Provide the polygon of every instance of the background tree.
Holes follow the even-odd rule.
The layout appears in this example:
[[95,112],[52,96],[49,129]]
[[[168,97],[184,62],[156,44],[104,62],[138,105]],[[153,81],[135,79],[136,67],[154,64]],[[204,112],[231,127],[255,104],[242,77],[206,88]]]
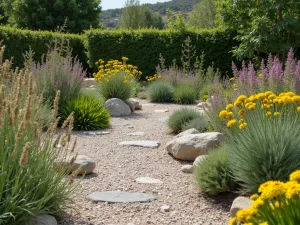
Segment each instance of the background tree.
[[99,26],[99,18],[101,10],[100,4],[101,0],[53,0],[49,1],[41,0],[3,0],[5,4],[3,4],[6,13],[9,17],[9,23],[15,24],[19,27],[35,30],[41,29],[42,30],[55,30],[58,26],[62,26],[66,22],[66,31],[77,33],[79,33],[86,29]]
[[148,28],[152,27],[156,28],[161,29],[165,26],[164,25],[161,15],[157,13],[155,13],[147,7],[145,6],[141,6],[139,0],[127,0],[125,4],[125,6],[122,10],[121,19],[120,17],[119,23],[119,27],[129,29]]
[[287,53],[292,46],[296,52],[298,50],[300,43],[300,1],[296,0],[244,0],[216,0],[215,2],[220,15],[219,19],[225,28],[233,29],[238,32],[236,39],[240,41],[241,43],[238,48],[233,51],[240,58],[257,56],[262,53],[268,54],[271,53],[276,54],[284,61]]
[[201,2],[195,5],[191,13],[188,18],[187,24],[190,26],[198,28],[212,28],[216,27],[216,20],[215,22],[217,11],[215,5],[213,1],[214,0],[202,0]]
[[170,9],[167,9],[168,24],[168,28],[174,29],[182,31],[186,30],[186,22],[184,17],[182,13],[178,12],[178,13],[175,12]]

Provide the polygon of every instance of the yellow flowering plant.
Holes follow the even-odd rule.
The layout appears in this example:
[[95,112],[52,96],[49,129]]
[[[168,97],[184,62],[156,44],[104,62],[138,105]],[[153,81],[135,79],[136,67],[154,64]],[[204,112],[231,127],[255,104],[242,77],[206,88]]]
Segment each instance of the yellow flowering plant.
[[268,181],[259,186],[258,193],[251,196],[252,201],[251,208],[243,209],[237,212],[236,217],[230,220],[229,225],[236,225],[242,223],[245,225],[293,225],[300,224],[300,213],[299,209],[300,205],[300,170],[297,170],[289,175],[289,181],[285,182],[277,181]]
[[162,77],[162,75],[160,74],[155,74],[152,76],[146,76],[146,80],[149,82],[150,82],[161,79]]
[[248,96],[241,95],[219,112],[219,116],[226,128],[224,131],[227,136],[227,147],[230,156],[229,163],[229,167],[236,182],[239,183],[243,192],[252,193],[256,191],[261,184],[268,180],[277,180],[286,181],[290,173],[295,170],[300,168],[300,140],[298,136],[300,132],[300,97],[292,92],[284,92],[277,95],[270,91],[267,91]]
[[125,101],[133,95],[134,90],[135,90],[139,80],[142,73],[137,67],[130,64],[127,64],[128,58],[122,56],[122,61],[116,60],[110,60],[106,62],[101,59],[95,63],[98,65],[99,72],[93,74],[95,79],[95,81],[99,83],[99,93],[103,96],[105,100],[112,98],[117,98],[121,99]]

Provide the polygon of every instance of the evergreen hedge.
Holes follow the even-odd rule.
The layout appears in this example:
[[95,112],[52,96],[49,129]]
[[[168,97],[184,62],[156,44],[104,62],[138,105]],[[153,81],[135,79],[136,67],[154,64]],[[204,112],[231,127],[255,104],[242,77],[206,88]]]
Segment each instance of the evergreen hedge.
[[205,55],[205,68],[213,63],[214,63],[215,67],[220,69],[223,73],[227,72],[231,72],[232,53],[229,52],[237,45],[237,42],[233,40],[234,34],[229,32],[214,30],[192,30],[183,32],[172,30],[157,30],[153,29],[131,30],[104,30],[95,29],[86,32],[87,38],[86,47],[90,66],[95,68],[95,62],[99,60],[100,58],[105,60],[114,59],[121,59],[122,55],[128,57],[130,64],[138,66],[141,71],[143,71],[144,75],[154,75],[156,66],[159,64],[159,54],[162,54],[166,61],[166,65],[171,65],[174,58],[178,64],[180,61],[182,46],[187,37],[191,38],[192,45],[196,47],[197,54],[199,57],[203,51]]
[[72,54],[78,58],[85,68],[88,68],[87,60],[84,48],[83,40],[84,36],[73,34],[65,34],[46,31],[35,31],[25,30],[9,27],[4,26],[0,26],[0,41],[2,41],[2,45],[6,45],[6,49],[4,54],[4,58],[9,58],[13,57],[12,63],[14,67],[23,67],[24,63],[24,59],[23,54],[31,48],[34,53],[35,53],[34,58],[36,60],[40,60],[43,54],[45,54],[47,51],[49,43],[55,39],[69,41],[69,46],[73,49]]

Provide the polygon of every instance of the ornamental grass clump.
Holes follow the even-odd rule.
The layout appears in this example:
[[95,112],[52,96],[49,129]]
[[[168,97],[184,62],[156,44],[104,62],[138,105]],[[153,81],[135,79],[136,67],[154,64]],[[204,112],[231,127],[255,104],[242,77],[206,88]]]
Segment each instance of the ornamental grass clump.
[[179,103],[180,104],[193,104],[197,98],[197,94],[196,89],[194,86],[194,85],[185,84],[181,84],[176,87],[175,86],[174,97],[175,102]]
[[98,65],[99,71],[94,74],[95,81],[99,82],[99,91],[102,96],[106,100],[113,98],[118,98],[124,101],[133,96],[134,92],[133,89],[137,88],[137,82],[142,74],[142,72],[138,71],[138,67],[128,64],[127,65],[128,58],[122,56],[122,62],[115,60],[111,60],[106,63],[101,59],[95,64]]
[[[50,119],[50,123],[46,132],[42,132],[44,120],[43,116],[40,111],[43,106],[43,98],[37,90],[37,86],[32,77],[29,73],[22,71],[11,72],[10,67],[10,61],[0,62],[0,143],[1,147],[0,154],[0,224],[18,225],[29,223],[36,214],[46,213],[56,215],[62,212],[70,201],[75,186],[69,184],[70,180],[66,176],[65,170],[55,166],[58,159],[64,159],[67,153],[66,148],[75,149],[71,143],[72,117],[65,123],[66,132],[57,137],[55,136],[56,126],[58,122],[57,114],[59,99],[59,91],[54,100],[54,104]],[[4,47],[0,52],[0,61],[2,61]]]
[[263,182],[270,180],[277,180],[286,181],[290,173],[295,170],[300,168],[300,160],[299,156],[300,152],[300,141],[299,137],[300,127],[300,96],[292,92],[285,92],[277,95],[270,91],[255,94],[250,96],[240,95],[232,104],[228,104],[224,110],[220,111],[219,116],[223,121],[223,125],[227,127],[226,131],[230,158],[229,163],[234,179],[241,185],[243,192],[254,193]]
[[237,184],[232,178],[229,167],[228,162],[229,158],[227,150],[223,147],[219,148],[211,151],[207,157],[203,161],[196,165],[194,172],[195,178],[198,185],[201,190],[205,193],[209,195],[215,195],[221,193],[233,191],[237,190]]
[[93,97],[87,96],[81,96],[77,98],[68,102],[61,108],[60,113],[61,118],[63,121],[67,119],[69,115],[73,112],[74,119],[74,123],[73,125],[75,130],[93,130],[102,129],[106,128],[109,124],[110,119],[110,115],[106,108],[104,107],[102,102],[97,99]]
[[152,102],[171,102],[173,101],[174,93],[174,88],[170,83],[163,81],[159,81],[152,82],[147,89],[147,98]]
[[237,225],[241,223],[245,225],[293,225],[300,224],[300,215],[299,211],[300,203],[300,171],[298,170],[290,174],[289,179],[286,183],[280,181],[274,180],[268,181],[262,184],[258,189],[258,194],[254,194],[250,197],[253,201],[250,208],[243,209],[237,212],[236,217],[230,220],[229,225]]

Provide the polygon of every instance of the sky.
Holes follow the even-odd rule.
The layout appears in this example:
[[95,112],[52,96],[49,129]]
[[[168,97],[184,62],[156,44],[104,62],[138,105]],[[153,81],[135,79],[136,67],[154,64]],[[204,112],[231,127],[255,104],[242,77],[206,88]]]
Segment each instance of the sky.
[[[109,9],[122,8],[125,4],[126,0],[101,0],[102,11],[103,10]],[[163,2],[170,1],[168,0],[140,0],[140,4],[148,3],[152,3]]]

